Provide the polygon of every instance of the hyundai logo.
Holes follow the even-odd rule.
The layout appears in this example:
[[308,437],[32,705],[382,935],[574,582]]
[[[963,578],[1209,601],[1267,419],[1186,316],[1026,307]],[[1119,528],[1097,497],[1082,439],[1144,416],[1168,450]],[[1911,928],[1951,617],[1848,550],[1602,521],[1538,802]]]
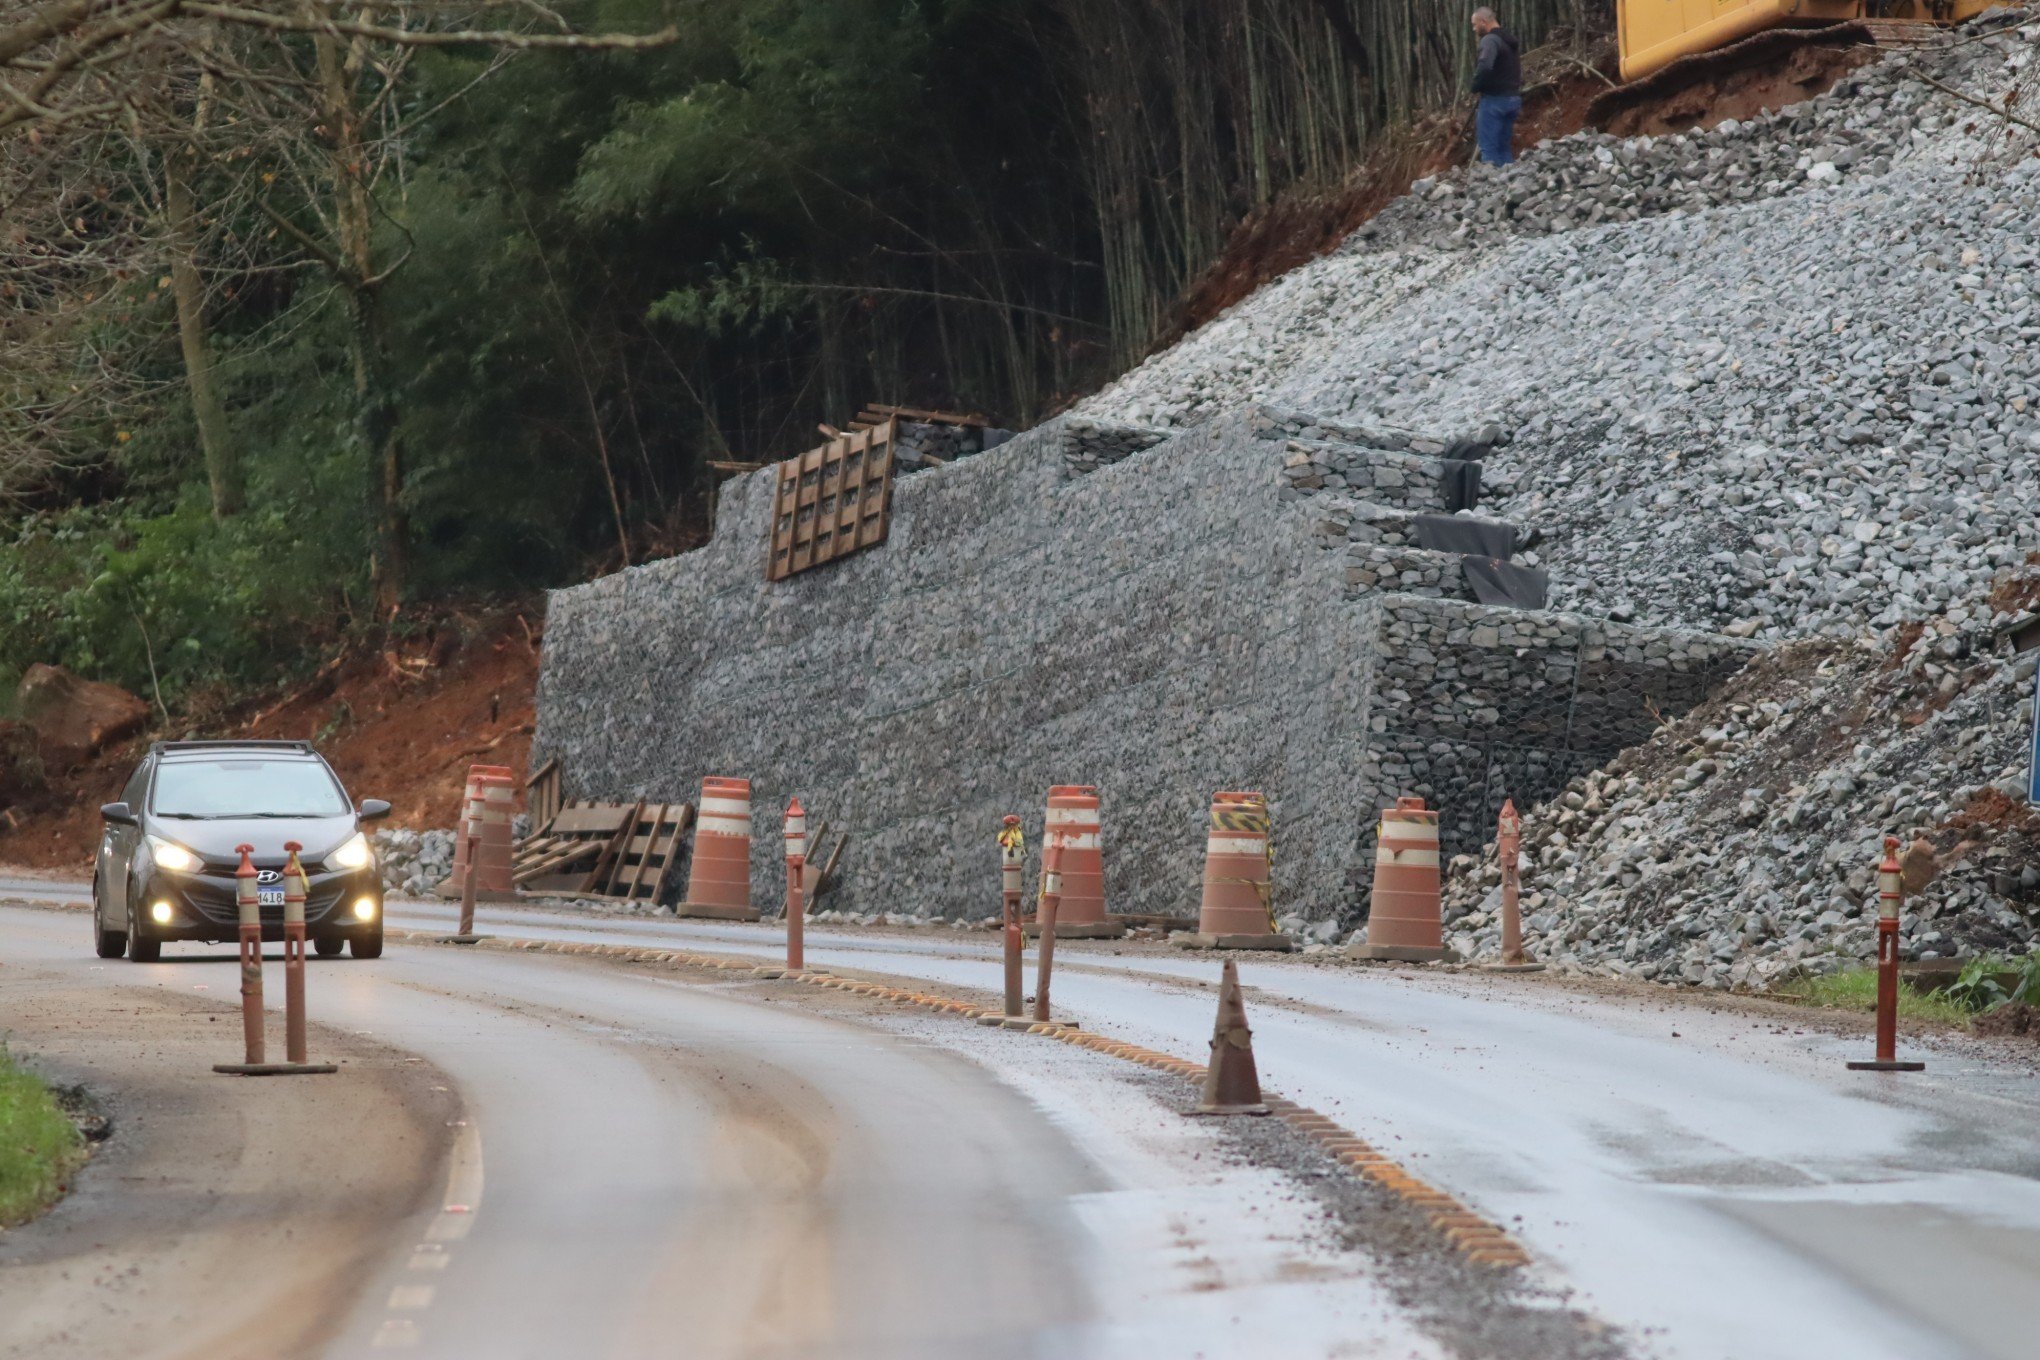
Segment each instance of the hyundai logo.
[[258,872],[256,877],[258,884],[274,884],[281,880],[282,875],[280,870],[272,869],[265,869]]

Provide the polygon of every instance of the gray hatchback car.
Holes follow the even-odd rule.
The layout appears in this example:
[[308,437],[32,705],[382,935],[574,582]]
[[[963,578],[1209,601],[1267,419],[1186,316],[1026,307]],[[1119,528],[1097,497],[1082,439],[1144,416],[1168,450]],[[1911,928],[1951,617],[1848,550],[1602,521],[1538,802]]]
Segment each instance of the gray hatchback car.
[[155,742],[125,785],[121,800],[101,806],[105,826],[96,859],[93,888],[95,946],[99,957],[155,961],[165,941],[231,942],[238,937],[237,845],[252,845],[264,941],[283,939],[285,843],[297,841],[309,883],[307,933],[318,955],[333,956],[350,947],[356,959],[376,959],[383,950],[382,890],[374,850],[364,825],[389,814],[389,803],[371,798],[356,808],[329,765],[308,742],[277,741]]

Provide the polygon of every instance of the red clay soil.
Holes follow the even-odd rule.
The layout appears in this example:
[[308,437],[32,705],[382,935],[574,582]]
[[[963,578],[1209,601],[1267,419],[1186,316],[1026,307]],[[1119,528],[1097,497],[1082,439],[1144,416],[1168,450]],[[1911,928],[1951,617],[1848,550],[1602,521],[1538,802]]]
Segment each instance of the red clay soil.
[[[473,762],[505,765],[524,775],[533,728],[538,637],[515,612],[485,624],[463,645],[447,630],[384,651],[350,655],[315,680],[231,720],[200,729],[198,736],[309,739],[316,741],[356,799],[380,796],[395,805],[389,825],[423,829],[452,827],[456,819],[467,766]],[[103,752],[87,765],[54,777],[46,794],[0,821],[0,864],[88,873],[100,830],[98,806],[114,799],[151,737],[145,736]]]

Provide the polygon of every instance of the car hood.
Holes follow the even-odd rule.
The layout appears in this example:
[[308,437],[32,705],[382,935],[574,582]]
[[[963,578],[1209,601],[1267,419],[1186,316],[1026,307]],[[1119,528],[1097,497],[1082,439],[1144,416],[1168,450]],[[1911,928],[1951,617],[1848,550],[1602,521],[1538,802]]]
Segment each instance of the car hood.
[[146,831],[189,848],[212,865],[232,867],[238,863],[237,845],[251,844],[257,865],[280,865],[285,859],[284,843],[295,840],[303,847],[302,858],[308,867],[316,864],[356,832],[359,823],[353,814],[330,817],[185,819],[151,816],[146,819]]

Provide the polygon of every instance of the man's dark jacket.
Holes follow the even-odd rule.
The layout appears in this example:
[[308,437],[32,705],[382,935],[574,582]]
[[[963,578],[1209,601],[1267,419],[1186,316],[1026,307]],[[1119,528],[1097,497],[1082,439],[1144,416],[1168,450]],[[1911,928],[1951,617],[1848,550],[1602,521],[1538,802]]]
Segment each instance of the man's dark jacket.
[[1471,87],[1474,94],[1503,96],[1521,94],[1520,48],[1517,39],[1499,26],[1481,38],[1478,49],[1477,64]]

